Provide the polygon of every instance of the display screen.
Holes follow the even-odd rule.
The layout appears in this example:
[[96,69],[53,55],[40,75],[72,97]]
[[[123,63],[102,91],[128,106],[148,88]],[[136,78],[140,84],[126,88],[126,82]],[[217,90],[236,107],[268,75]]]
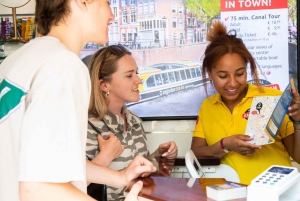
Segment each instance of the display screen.
[[[202,1],[202,4],[197,4],[192,1],[176,1],[140,0],[138,1],[111,1],[111,8],[115,18],[109,27],[109,42],[105,45],[121,44],[130,50],[139,68],[139,76],[142,82],[139,87],[140,95],[140,101],[136,103],[127,103],[127,107],[134,112],[144,120],[151,120],[196,119],[203,100],[216,92],[209,82],[206,93],[201,73],[203,55],[207,45],[206,35],[210,25],[216,20],[224,22],[228,30],[234,29],[238,37],[242,38],[247,47],[259,65],[259,77],[263,85],[283,90],[292,76],[297,84],[297,0],[243,1],[230,1],[226,0],[214,1]],[[90,42],[80,54],[81,59],[92,53],[103,46],[91,43]],[[248,82],[253,83],[248,73]],[[255,6],[250,2],[256,2]]]
[[269,172],[283,174],[289,174],[295,169],[290,168],[278,167],[275,166],[271,168],[267,171]]

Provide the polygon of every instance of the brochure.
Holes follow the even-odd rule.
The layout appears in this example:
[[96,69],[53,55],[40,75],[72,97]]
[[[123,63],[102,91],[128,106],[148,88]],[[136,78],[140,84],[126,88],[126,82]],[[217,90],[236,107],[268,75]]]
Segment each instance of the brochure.
[[275,142],[277,135],[287,111],[293,97],[292,91],[295,87],[293,79],[291,79],[289,84],[285,89],[281,96],[258,96],[254,97],[250,110],[247,124],[245,134],[250,136],[255,139],[247,142],[258,145],[262,145],[269,144]]
[[225,182],[227,183],[211,185],[210,186],[206,186],[206,189],[207,197],[216,200],[229,200],[234,199],[243,198],[247,197],[247,191],[246,186],[238,184],[231,182]]

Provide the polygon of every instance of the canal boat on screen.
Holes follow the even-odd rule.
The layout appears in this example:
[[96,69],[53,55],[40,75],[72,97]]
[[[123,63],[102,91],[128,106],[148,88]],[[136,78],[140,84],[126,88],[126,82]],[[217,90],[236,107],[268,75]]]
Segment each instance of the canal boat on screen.
[[192,61],[188,60],[177,62],[160,63],[147,67],[139,67],[138,74],[142,82],[139,86],[140,98],[140,102],[126,103],[127,106],[154,99],[160,97],[167,96],[173,93],[180,92],[193,89],[202,85],[203,85],[202,72],[201,68],[202,66],[201,62]]

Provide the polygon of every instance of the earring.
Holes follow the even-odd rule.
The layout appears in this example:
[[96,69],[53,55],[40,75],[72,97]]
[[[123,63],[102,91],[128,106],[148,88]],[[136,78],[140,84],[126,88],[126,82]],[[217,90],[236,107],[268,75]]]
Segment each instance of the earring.
[[105,95],[106,95],[107,98],[109,94],[109,91],[107,91]]

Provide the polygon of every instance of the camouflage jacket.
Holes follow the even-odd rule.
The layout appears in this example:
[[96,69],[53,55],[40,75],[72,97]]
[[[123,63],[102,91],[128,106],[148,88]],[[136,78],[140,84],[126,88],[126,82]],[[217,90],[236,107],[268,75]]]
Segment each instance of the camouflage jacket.
[[[146,137],[145,132],[142,125],[142,120],[135,114],[131,111],[124,107],[123,106],[122,113],[126,116],[127,122],[127,131],[124,132],[124,123],[123,119],[116,115],[108,111],[105,117],[100,121],[90,120],[98,129],[103,137],[109,134],[115,134],[120,141],[123,146],[124,146],[124,150],[121,155],[116,158],[110,163],[108,167],[115,170],[121,170],[127,167],[133,159],[137,154],[147,157],[149,153],[147,146],[147,141]],[[98,144],[96,131],[89,125],[88,128],[86,148],[86,155],[87,159],[91,160],[98,154],[101,149]],[[111,186],[107,186],[107,194],[108,200],[124,200],[124,191],[126,187],[122,187],[120,188]]]

